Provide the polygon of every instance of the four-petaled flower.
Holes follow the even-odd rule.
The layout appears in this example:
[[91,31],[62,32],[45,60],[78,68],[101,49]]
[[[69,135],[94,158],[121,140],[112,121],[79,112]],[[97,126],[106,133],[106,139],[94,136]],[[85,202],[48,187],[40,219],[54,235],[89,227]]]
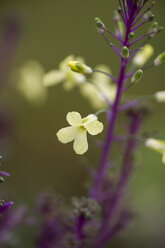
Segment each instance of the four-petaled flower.
[[46,101],[47,97],[47,91],[43,84],[44,69],[43,68],[37,61],[33,60],[29,60],[21,67],[18,73],[18,77],[17,88],[20,93],[30,102],[36,104],[42,104]]
[[69,112],[66,118],[68,122],[70,125],[70,127],[66,127],[59,130],[57,134],[58,140],[64,144],[69,142],[74,141],[73,147],[74,151],[78,154],[83,154],[88,150],[87,133],[87,132],[92,135],[96,135],[102,132],[103,130],[103,124],[97,120],[97,116],[93,114],[88,115],[87,117],[83,118],[81,116],[78,112]]
[[148,140],[147,138],[145,145],[146,143],[146,146],[162,154],[163,156],[162,161],[165,165],[165,141],[161,140],[153,139],[154,138],[149,138]]

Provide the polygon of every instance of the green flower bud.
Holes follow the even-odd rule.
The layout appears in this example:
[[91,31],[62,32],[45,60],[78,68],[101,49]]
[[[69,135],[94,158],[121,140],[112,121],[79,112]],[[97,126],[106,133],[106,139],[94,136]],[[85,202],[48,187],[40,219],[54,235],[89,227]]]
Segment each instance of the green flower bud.
[[143,74],[143,71],[140,69],[136,71],[133,76],[131,80],[131,83],[138,83],[140,81]]
[[95,17],[94,20],[97,27],[103,29],[105,28],[105,25],[104,24],[99,17]]
[[115,10],[113,13],[113,20],[118,23],[120,21],[120,17],[119,13]]
[[121,6],[120,8],[119,6],[117,11],[119,14],[120,16],[122,13],[122,11]]
[[151,28],[152,30],[158,27],[158,25],[159,25],[157,21],[155,21],[151,24]]
[[146,22],[151,21],[156,17],[152,14],[151,10],[150,12],[148,12],[143,16],[145,17],[143,17]]
[[129,39],[131,39],[136,35],[134,34],[136,33],[133,32],[129,33],[129,37],[128,35]]
[[68,64],[72,71],[79,73],[86,74],[91,74],[93,72],[91,68],[84,64],[74,61],[70,61]]
[[154,20],[155,16],[155,15],[152,14],[151,17],[150,15],[148,21],[150,21]]
[[124,59],[130,58],[129,57],[129,50],[127,46],[124,46],[121,51],[121,54]]
[[163,26],[159,26],[157,29],[157,32],[160,32],[164,30]]
[[155,1],[152,2],[152,8],[155,4]]
[[154,61],[154,65],[157,66],[165,62],[165,52],[161,53]]

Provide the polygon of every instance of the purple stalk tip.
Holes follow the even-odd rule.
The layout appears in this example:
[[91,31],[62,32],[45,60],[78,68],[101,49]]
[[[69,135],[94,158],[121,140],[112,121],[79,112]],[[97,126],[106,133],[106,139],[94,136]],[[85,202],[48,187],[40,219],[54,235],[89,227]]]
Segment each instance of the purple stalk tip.
[[2,213],[9,209],[14,203],[13,201],[9,201],[11,202],[7,202],[3,204],[0,208],[0,213]]
[[3,176],[10,177],[10,174],[4,171],[0,171],[0,176]]

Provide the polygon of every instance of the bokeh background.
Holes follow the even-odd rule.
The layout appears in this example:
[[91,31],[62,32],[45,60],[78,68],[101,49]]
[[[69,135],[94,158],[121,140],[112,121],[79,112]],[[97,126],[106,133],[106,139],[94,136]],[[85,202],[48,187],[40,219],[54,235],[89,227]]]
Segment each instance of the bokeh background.
[[[65,117],[67,112],[71,110],[78,110],[84,116],[93,111],[86,100],[80,97],[79,91],[75,89],[69,93],[63,90],[61,85],[48,89],[48,100],[42,105],[33,105],[21,96],[15,88],[14,73],[19,68],[29,59],[34,59],[40,62],[46,71],[57,68],[59,63],[69,54],[82,55],[91,67],[101,63],[108,64],[114,74],[118,74],[118,60],[116,56],[96,31],[93,18],[98,15],[113,30],[112,12],[117,6],[117,1],[112,0],[94,1],[42,0],[38,1],[28,0],[0,0],[0,17],[1,49],[5,46],[3,39],[4,22],[9,17],[18,18],[20,25],[20,35],[13,49],[10,64],[10,70],[6,70],[7,75],[1,77],[0,110],[0,146],[4,167],[12,175],[3,186],[3,190],[7,192],[17,205],[26,203],[30,207],[34,207],[35,196],[47,187],[52,188],[69,200],[72,195],[82,195],[85,191],[85,183],[87,179],[86,169],[79,157],[72,152],[72,145],[63,145],[58,142],[56,136],[57,130],[66,124]],[[130,200],[133,208],[137,211],[138,215],[131,227],[118,239],[114,242],[113,247],[163,247],[165,224],[165,167],[161,162],[161,157],[157,154],[142,146],[138,154],[138,166],[131,183],[130,191],[131,195]],[[129,90],[128,95],[148,95],[160,90],[165,90],[164,81],[164,66],[146,71],[142,82]],[[165,139],[165,104],[154,104],[152,115],[146,120],[144,130],[157,132],[158,137]],[[157,0],[154,12],[159,23],[165,26],[164,12],[165,4],[164,0]],[[165,34],[163,32],[150,42],[155,46],[155,55],[165,50]],[[92,145],[86,156],[96,167],[97,164],[97,150]],[[5,72],[5,55],[1,52],[0,62],[2,76]]]

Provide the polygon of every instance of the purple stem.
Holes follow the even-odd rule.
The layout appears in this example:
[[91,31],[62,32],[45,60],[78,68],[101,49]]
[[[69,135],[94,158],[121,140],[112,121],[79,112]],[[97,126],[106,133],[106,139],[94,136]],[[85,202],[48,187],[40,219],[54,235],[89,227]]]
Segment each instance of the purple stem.
[[148,21],[145,21],[141,23],[134,28],[133,27],[132,32],[134,32],[146,23]]
[[127,110],[137,104],[138,104],[138,101],[137,100],[133,100],[131,101],[130,101],[120,107],[119,106],[119,111],[123,111]]
[[[120,74],[119,75],[117,92],[115,100],[111,110],[110,121],[109,119],[108,129],[105,142],[103,148],[98,171],[94,184],[92,188],[89,193],[92,198],[98,199],[99,193],[99,191],[105,175],[105,171],[108,157],[110,152],[113,141],[115,126],[119,110],[118,112],[118,110],[122,93],[122,88],[124,83],[126,71],[126,69],[128,61],[121,58]],[[130,46],[129,45],[129,37],[128,37],[131,30],[132,25],[132,21],[131,19],[128,23],[126,35],[124,45]]]
[[15,202],[12,201],[4,203],[1,207],[0,205],[0,213],[2,213],[9,209],[14,203]]
[[[112,225],[113,221],[117,215],[120,209],[121,203],[121,201],[124,197],[125,193],[124,193],[128,183],[132,171],[134,167],[134,163],[133,156],[137,143],[137,140],[133,138],[130,138],[127,142],[124,154],[124,159],[123,159],[121,175],[118,182],[116,189],[116,190],[112,199],[107,207],[107,211],[105,214],[104,220],[100,230],[100,235],[97,237],[101,238],[96,242],[96,245],[92,248],[99,248],[101,247],[116,234],[116,232],[120,231],[120,224],[119,227],[119,231],[118,228],[118,224]],[[129,135],[131,136],[135,136],[139,130],[141,123],[141,117],[140,119],[138,115],[133,118],[129,130]],[[108,226],[111,225],[110,227]]]
[[83,241],[85,236],[84,234],[84,230],[83,230],[86,223],[86,219],[85,219],[83,214],[81,214],[77,217],[77,221],[76,228],[77,238],[80,243],[79,247],[77,248],[83,248],[84,246]]
[[113,139],[115,126],[118,113],[118,107],[119,105],[122,92],[122,88],[124,80],[126,68],[126,64],[127,64],[122,58],[121,60],[121,65],[120,74],[118,82],[118,87],[115,101],[112,107],[110,119],[108,127],[108,131],[106,137],[105,143],[103,147],[102,155],[101,156],[99,169],[95,180],[94,185],[90,192],[90,196],[93,198],[99,199],[98,198],[98,194],[102,181],[104,177],[106,165],[110,149],[111,149],[111,147]]
[[105,31],[106,31],[115,38],[122,43],[123,43],[123,40],[121,39],[116,35],[106,28],[105,27]]

